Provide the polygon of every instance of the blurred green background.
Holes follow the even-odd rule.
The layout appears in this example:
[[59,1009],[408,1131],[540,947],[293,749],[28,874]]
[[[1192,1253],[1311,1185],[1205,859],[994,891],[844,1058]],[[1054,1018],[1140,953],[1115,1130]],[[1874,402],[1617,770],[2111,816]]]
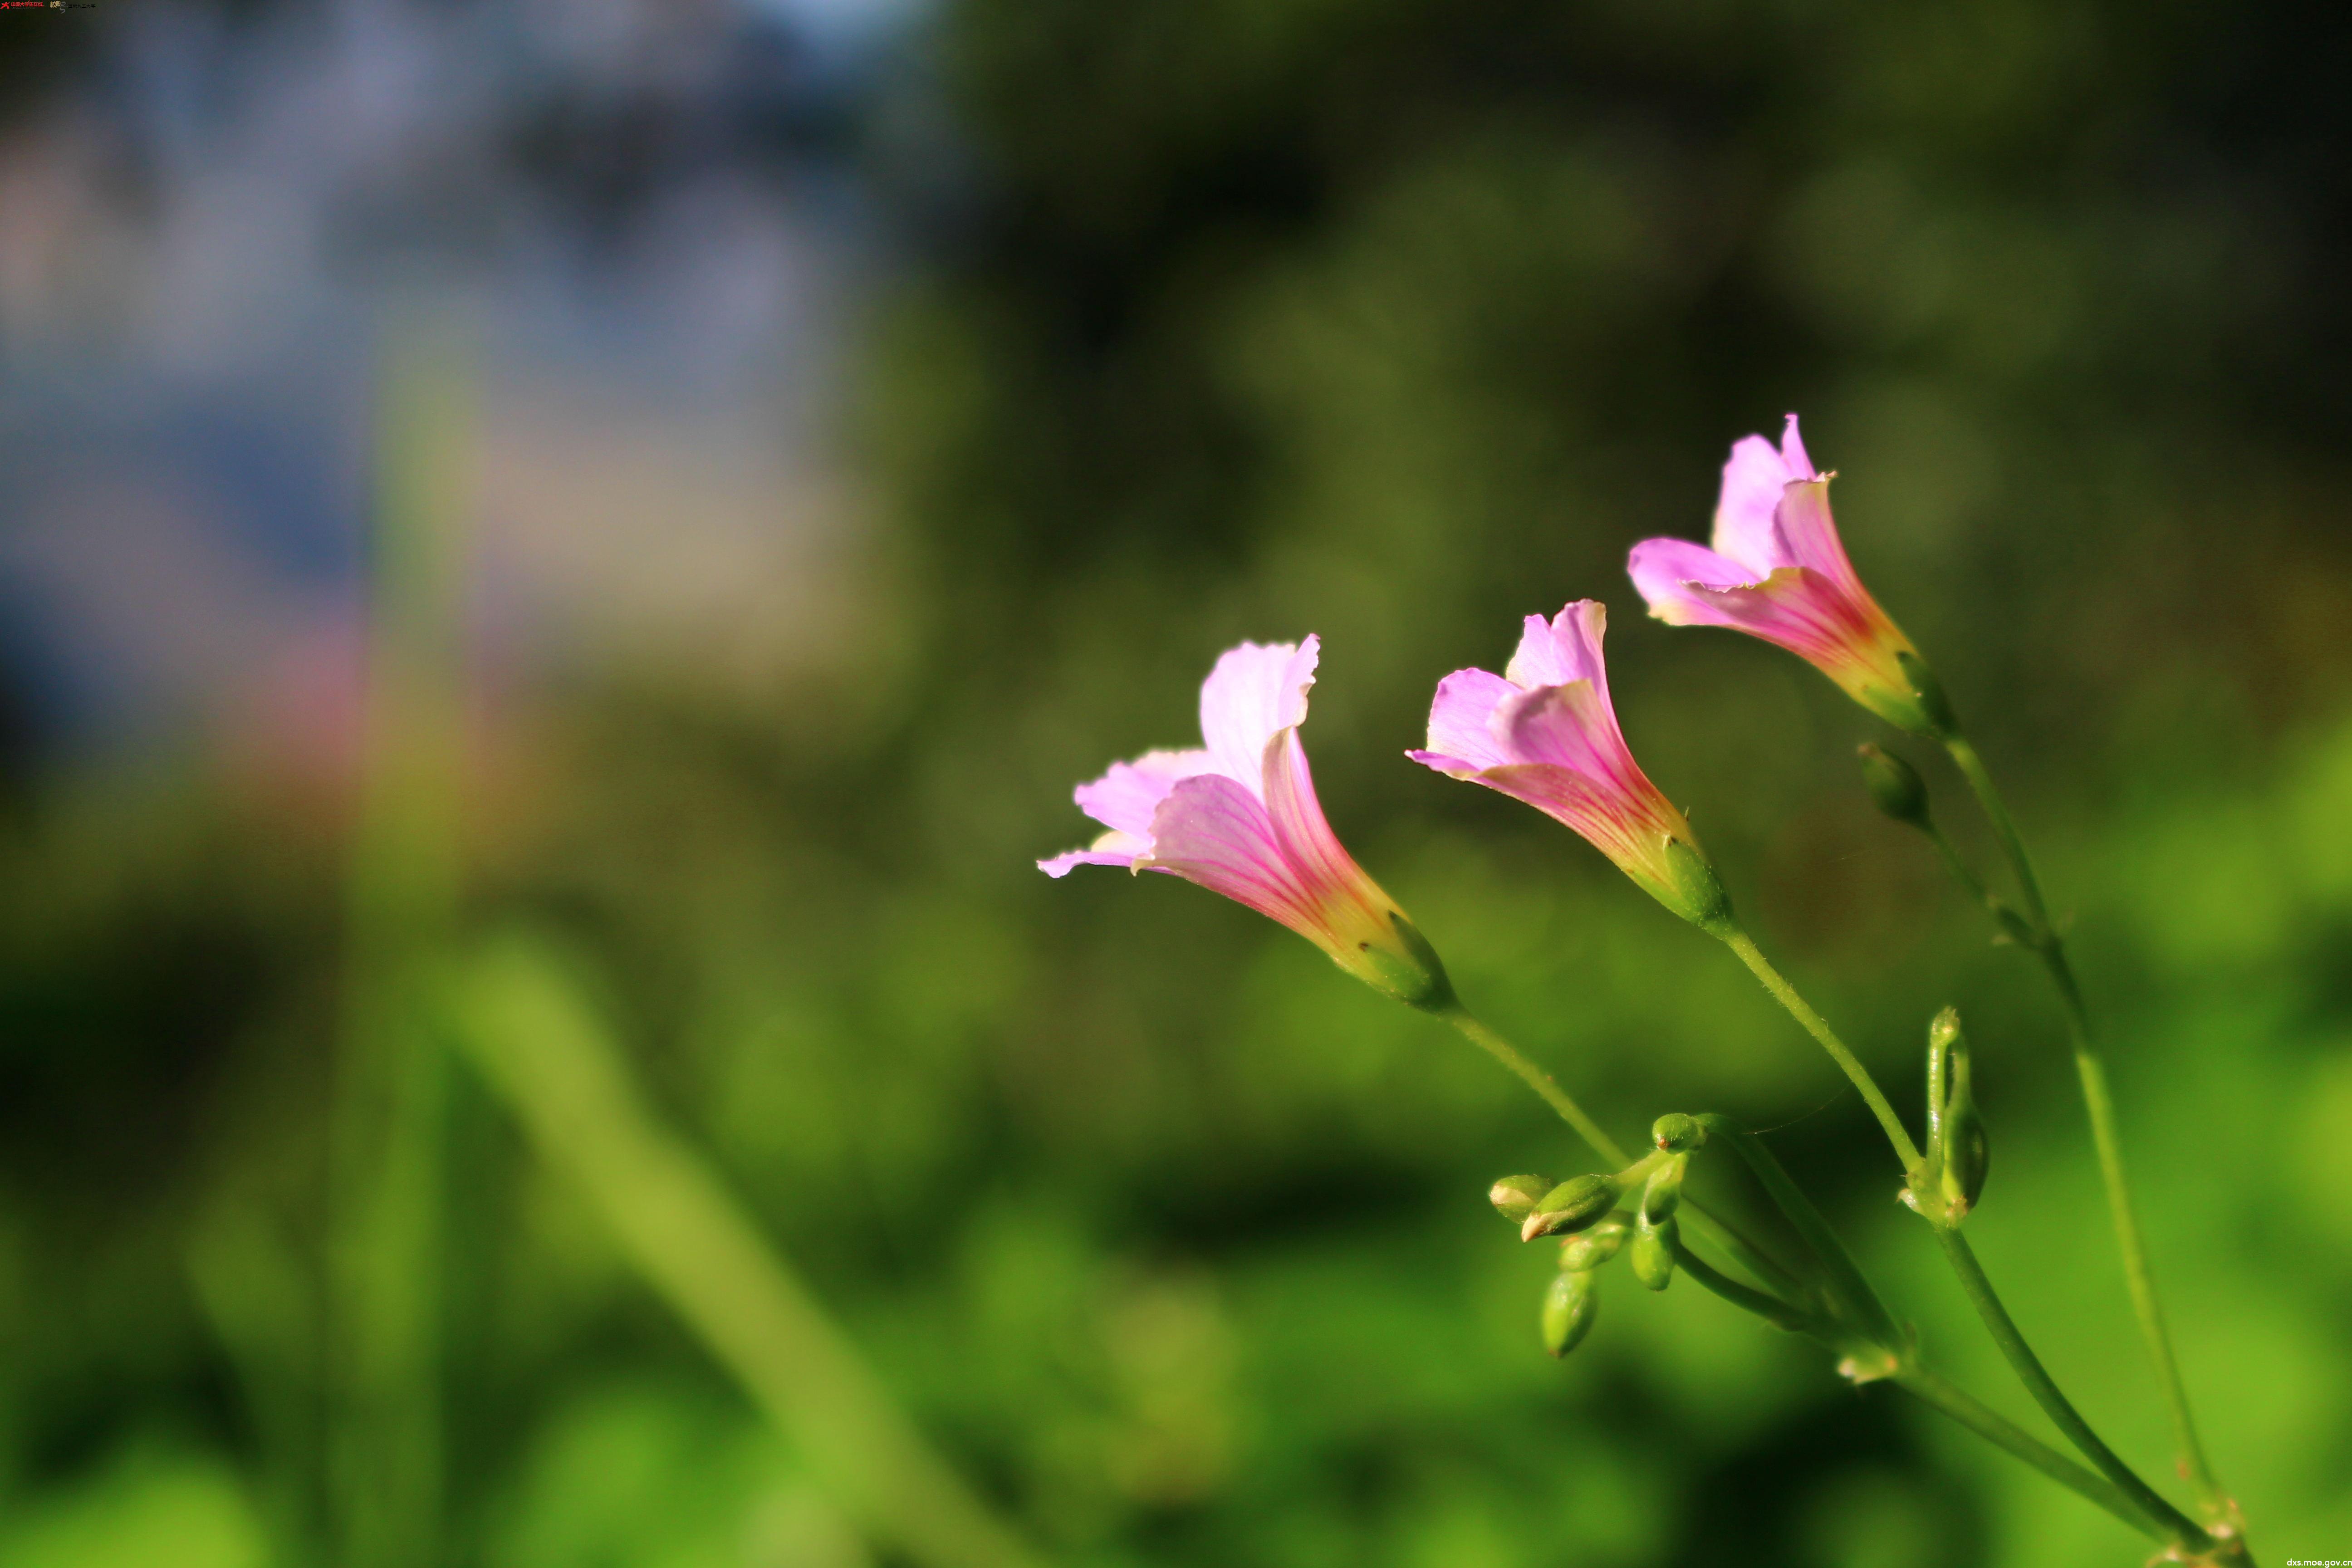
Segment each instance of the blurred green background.
[[[446,967],[520,928],[626,1056],[643,1113],[725,1185],[935,1445],[1055,1562],[1088,1564],[1948,1568],[2138,1563],[2146,1546],[2074,1497],[1687,1286],[1652,1299],[1612,1273],[1597,1331],[1565,1364],[1535,1343],[1549,1249],[1519,1247],[1483,1200],[1496,1173],[1587,1164],[1532,1097],[1438,1026],[1356,987],[1298,938],[1175,879],[1031,868],[1090,833],[1066,793],[1109,760],[1191,738],[1198,679],[1233,641],[1325,638],[1308,743],[1334,826],[1444,952],[1465,996],[1628,1139],[1669,1109],[1747,1119],[1828,1206],[1943,1367],[2022,1421],[2032,1415],[1906,1214],[1864,1108],[1737,966],[1546,818],[1404,762],[1440,675],[1507,658],[1521,615],[1607,600],[1617,710],[1647,770],[1696,819],[1759,938],[1909,1106],[1933,1010],[1969,1014],[1995,1160],[1973,1238],[2058,1377],[2144,1473],[2168,1468],[2049,994],[1856,785],[1853,744],[1886,736],[1810,669],[1750,640],[1648,623],[1621,569],[1636,538],[1703,534],[1727,443],[1800,409],[1859,569],[1934,659],[2035,840],[2105,1034],[2160,1279],[2214,1456],[2266,1562],[2352,1553],[2352,544],[2347,544],[2346,26],[2297,6],[1591,0],[1005,0],[539,11],[371,0],[322,17],[267,5],[9,15],[0,153],[0,1565],[872,1568],[911,1559],[845,1494],[823,1430],[771,1425],[529,1121],[532,1079],[491,1088]],[[1956,834],[1991,864],[1949,773],[1928,769]]]

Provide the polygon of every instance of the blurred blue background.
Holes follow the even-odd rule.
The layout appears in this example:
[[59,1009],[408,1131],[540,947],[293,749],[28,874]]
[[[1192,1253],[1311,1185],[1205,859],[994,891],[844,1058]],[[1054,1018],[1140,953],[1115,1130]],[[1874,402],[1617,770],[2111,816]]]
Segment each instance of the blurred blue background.
[[[1549,1264],[1486,1208],[1496,1173],[1584,1168],[1540,1105],[1436,1026],[1360,991],[1293,935],[1174,879],[1031,869],[1088,832],[1066,792],[1111,759],[1190,738],[1198,679],[1234,640],[1326,639],[1308,744],[1335,826],[1444,952],[1465,995],[1630,1140],[1660,1111],[1720,1110],[1756,1123],[1844,1226],[1940,1364],[2022,1421],[2031,1415],[1891,1191],[1866,1112],[1748,978],[1552,823],[1403,762],[1440,675],[1507,658],[1520,615],[1606,599],[1618,712],[1651,774],[1695,817],[1757,933],[1910,1106],[1925,1020],[1947,1002],[1969,1015],[1995,1163],[1972,1237],[2063,1382],[2144,1472],[2168,1468],[2162,1407],[2137,1355],[2053,1005],[1855,782],[1853,744],[1885,737],[1813,672],[1754,642],[1646,622],[1621,567],[1634,539],[1703,532],[1727,442],[1799,408],[1860,570],[1935,661],[2028,822],[2099,1016],[2186,1373],[2263,1562],[2352,1551],[2352,584],[2346,24],[2295,6],[1434,0],[676,0],[154,4],[0,13],[0,1568],[124,1563],[867,1568],[917,1559],[843,1487],[823,1426],[771,1421],[531,1120],[531,1083],[486,1078],[425,993],[486,936],[526,927],[626,1055],[635,1105],[719,1183],[970,1485],[1055,1562],[1094,1564],[1935,1568],[2140,1562],[2146,1547],[2068,1494],[1695,1290],[1613,1291],[1574,1358],[1543,1357],[1533,1321]],[[1967,849],[1992,864],[1950,777],[1927,770]]]

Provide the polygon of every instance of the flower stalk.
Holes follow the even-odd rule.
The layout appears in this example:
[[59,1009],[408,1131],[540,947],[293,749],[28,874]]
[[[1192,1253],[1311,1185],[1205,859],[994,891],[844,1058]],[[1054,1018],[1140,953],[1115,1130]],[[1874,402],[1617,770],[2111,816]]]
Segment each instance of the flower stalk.
[[[2210,1525],[2238,1528],[2237,1505],[2219,1483],[2200,1439],[2157,1290],[2144,1236],[2133,1200],[2103,1055],[2092,1037],[2086,1007],[2055,924],[2051,921],[2031,856],[2007,804],[1972,743],[1956,731],[1942,742],[1990,823],[2011,866],[2031,927],[2026,945],[2038,956],[2061,998],[2071,1047],[2134,1312],[2166,1401],[2181,1468]],[[1937,832],[1947,859],[2000,921],[2007,909],[1973,877]]]

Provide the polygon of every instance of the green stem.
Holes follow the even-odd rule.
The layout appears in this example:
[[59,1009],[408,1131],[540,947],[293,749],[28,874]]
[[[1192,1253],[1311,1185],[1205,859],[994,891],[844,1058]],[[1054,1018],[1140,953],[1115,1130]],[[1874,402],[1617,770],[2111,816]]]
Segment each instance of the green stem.
[[1775,1296],[1749,1288],[1718,1272],[1696,1253],[1676,1235],[1670,1244],[1678,1268],[1705,1289],[1746,1311],[1761,1318],[1788,1331],[1819,1335],[1831,1326],[1813,1313]]
[[2152,1539],[2168,1542],[2174,1539],[2147,1516],[2122,1489],[2042,1443],[1937,1374],[1912,1363],[1898,1371],[1891,1380],[1907,1392]]
[[1826,1220],[1800,1189],[1762,1141],[1726,1116],[1707,1112],[1696,1118],[1714,1136],[1725,1140],[1742,1158],[1825,1270],[1848,1321],[1895,1354],[1904,1340],[1884,1303]]
[[1888,1100],[1867,1069],[1822,1017],[1767,960],[1746,931],[1735,926],[1720,938],[1744,963],[1779,1003],[1815,1038],[1851,1080],[1879,1121],[1901,1162],[1906,1176],[1920,1162],[1920,1152]]
[[1726,1118],[1711,1115],[1699,1119],[1715,1133],[1733,1144],[1836,1279],[1853,1324],[1822,1318],[1727,1279],[1675,1240],[1676,1263],[1705,1289],[1790,1331],[1806,1334],[1843,1354],[1853,1354],[1852,1329],[1857,1326],[1885,1354],[1895,1383],[2027,1464],[2155,1539],[2169,1542],[2182,1539],[2123,1489],[2053,1449],[1916,1362],[1916,1352],[1900,1339],[1881,1300],[1828,1225],[1761,1142]]
[[1970,1301],[2018,1376],[2045,1413],[2092,1464],[2129,1499],[2134,1507],[2163,1531],[2165,1538],[2194,1552],[2210,1552],[2218,1545],[2214,1539],[2142,1480],[2095,1432],[2057,1386],[2002,1304],[1968,1243],[1957,1229],[1931,1226]]
[[1512,1045],[1458,1005],[1438,1016],[1528,1084],[1580,1138],[1616,1170],[1631,1163],[1631,1157],[1552,1078]]
[[1997,910],[2000,906],[1995,897],[1968,865],[1957,847],[1932,817],[1918,822],[1919,828],[1928,838],[1952,876],[1970,896],[1990,911]]
[[1979,755],[1966,739],[1957,734],[1946,738],[1946,749],[1969,784],[2001,844],[2040,938],[2036,950],[2062,998],[2074,1057],[2132,1303],[2169,1412],[2181,1466],[2210,1520],[2231,1519],[2234,1507],[2215,1477],[2200,1439],[2156,1289],[2144,1236],[2133,1203],[2102,1053],[2094,1042],[2084,1005],[2058,932],[2050,920],[2033,865],[2014,820]]
[[[1549,1074],[1458,1003],[1437,1015],[1528,1085],[1612,1169],[1623,1169],[1633,1159]],[[1778,1282],[1801,1293],[1803,1282],[1732,1225],[1694,1202],[1685,1200],[1692,1227],[1732,1255],[1760,1281]]]

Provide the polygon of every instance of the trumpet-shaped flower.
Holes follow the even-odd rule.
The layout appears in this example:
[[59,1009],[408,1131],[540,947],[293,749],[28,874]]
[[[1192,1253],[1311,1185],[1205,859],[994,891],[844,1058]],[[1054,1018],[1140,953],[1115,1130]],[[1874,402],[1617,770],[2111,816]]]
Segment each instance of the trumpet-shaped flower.
[[1429,719],[1427,748],[1407,754],[1433,769],[1501,791],[1544,811],[1588,839],[1640,886],[1681,916],[1711,931],[1728,917],[1728,905],[1684,816],[1641,771],[1622,734],[1610,700],[1602,653],[1606,609],[1595,600],[1570,604],[1552,620],[1528,616],[1518,647],[1503,676],[1477,668],[1458,669],[1439,683]]
[[1779,448],[1759,435],[1736,442],[1725,468],[1708,548],[1678,539],[1650,539],[1633,547],[1627,569],[1654,616],[1670,624],[1727,626],[1782,647],[1814,664],[1862,705],[1900,727],[1921,734],[1940,734],[1950,723],[1939,692],[1912,643],[1866,591],[1844,552],[1828,502],[1829,474],[1815,471],[1790,414]]
[[1202,749],[1150,752],[1076,789],[1076,805],[1108,829],[1089,846],[1037,863],[1055,879],[1082,863],[1175,874],[1258,910],[1309,938],[1341,967],[1387,994],[1416,1006],[1441,1011],[1454,1004],[1451,989],[1437,956],[1397,905],[1347,854],[1321,813],[1299,735],[1319,655],[1318,639],[1310,635],[1301,645],[1242,645],[1223,654],[1202,687],[1200,704]]

